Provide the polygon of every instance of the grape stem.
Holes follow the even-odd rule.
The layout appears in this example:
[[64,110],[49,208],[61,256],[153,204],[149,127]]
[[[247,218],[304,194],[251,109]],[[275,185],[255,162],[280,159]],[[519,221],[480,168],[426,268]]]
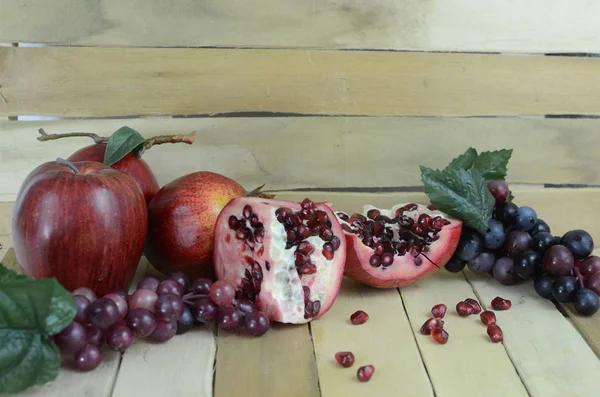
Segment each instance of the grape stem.
[[182,298],[185,300],[197,299],[199,298],[208,297],[208,295],[206,294],[199,294],[187,293],[189,294],[185,294]]
[[583,276],[577,267],[575,267],[574,266],[573,271],[578,282],[580,288],[584,288],[584,284],[583,280],[584,278]]

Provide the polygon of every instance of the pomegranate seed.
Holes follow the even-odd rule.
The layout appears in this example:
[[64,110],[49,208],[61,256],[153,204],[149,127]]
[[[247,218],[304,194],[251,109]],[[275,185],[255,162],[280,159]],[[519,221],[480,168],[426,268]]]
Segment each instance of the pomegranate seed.
[[253,213],[252,208],[250,205],[245,205],[242,213],[245,219],[249,219]]
[[259,220],[258,216],[255,214],[253,214],[250,218],[250,225],[255,228],[257,228],[262,225]]
[[315,210],[311,208],[309,209],[303,209],[299,212],[300,216],[300,218],[304,220],[308,220],[314,217],[315,215]]
[[433,329],[438,328],[442,328],[444,324],[444,321],[439,318],[434,318],[436,317],[428,319],[425,323],[424,323],[420,329],[420,333],[424,335],[430,335]]
[[340,211],[341,212],[336,212],[337,217],[344,221],[348,221],[349,220],[349,216],[345,213]]
[[483,324],[488,325],[495,324],[496,322],[496,317],[493,311],[484,311],[480,314],[480,318]]
[[332,230],[326,227],[323,227],[323,228],[320,234],[320,238],[324,240],[325,241],[330,241],[332,240],[334,236]]
[[317,210],[316,213],[316,218],[315,218],[318,223],[319,224],[324,225],[322,224],[326,224],[329,219],[327,214],[326,212],[321,210]]
[[411,228],[411,231],[417,235],[421,236],[424,232],[424,229],[420,226],[417,224],[413,224]]
[[303,224],[302,224],[298,226],[297,231],[298,236],[299,236],[304,239],[308,238],[308,237],[312,236],[312,232],[309,227]]
[[314,207],[314,202],[307,198],[305,198],[301,203],[301,207],[304,209],[313,209]]
[[399,217],[398,220],[399,225],[406,228],[410,227],[414,224],[414,220],[412,218],[402,215],[404,216]]
[[449,335],[443,328],[434,328],[431,333],[432,338],[438,343],[440,344],[444,344],[448,341]]
[[234,215],[230,216],[228,220],[228,224],[231,229],[236,230],[241,226],[240,222]]
[[418,205],[414,203],[409,203],[404,206],[405,210],[410,212],[416,210],[418,207]]
[[369,262],[372,267],[377,267],[381,265],[381,260],[379,256],[373,255],[372,257],[371,255]]
[[444,317],[447,310],[447,306],[444,304],[437,304],[433,306],[431,310],[432,315],[436,318],[442,318]]
[[491,342],[497,343],[503,340],[503,333],[501,329],[498,325],[495,324],[491,324],[487,326],[487,333],[490,338]]
[[384,249],[383,245],[379,244],[378,244],[374,246],[374,255],[381,256],[384,254]]
[[302,222],[301,218],[296,214],[294,214],[287,217],[286,222],[288,224],[291,226],[299,226]]
[[369,318],[368,314],[362,310],[358,310],[350,316],[350,319],[353,325],[360,325],[365,323]]
[[382,255],[381,260],[382,265],[385,267],[392,265],[394,261],[394,259],[393,255],[389,253],[384,253],[386,254]]
[[380,215],[380,211],[377,209],[372,209],[367,212],[367,216],[368,218],[373,220],[378,216]]
[[296,251],[301,253],[305,255],[309,255],[314,252],[315,247],[310,243],[306,241],[303,241],[297,246]]
[[284,223],[287,217],[292,214],[292,210],[286,207],[280,207],[282,208],[278,208],[275,213],[278,221],[281,223]]
[[286,231],[287,237],[287,241],[289,242],[293,242],[295,241],[297,236],[294,230],[288,230]]
[[335,353],[335,359],[342,367],[347,368],[351,367],[354,363],[355,360],[354,356],[352,352],[339,352]]
[[263,242],[265,232],[263,228],[260,228],[255,231],[255,236],[256,242],[261,243]]
[[240,240],[244,240],[246,239],[248,235],[246,231],[248,229],[239,229],[236,233],[236,238]]
[[382,237],[380,236],[384,233],[385,229],[384,225],[380,223],[375,223],[373,226],[373,235],[377,237]]
[[469,298],[465,300],[465,303],[469,304],[473,309],[473,313],[476,314],[482,313],[481,312],[481,307],[477,301],[473,299]]
[[511,305],[511,301],[509,300],[504,299],[500,297],[497,297],[492,300],[491,305],[494,310],[498,310],[498,311],[502,310],[506,310],[510,309]]
[[374,366],[370,365],[366,365],[359,368],[357,372],[357,377],[360,382],[366,382],[370,380],[373,374],[375,369]]
[[303,286],[304,300],[305,306],[310,300],[310,288],[307,286]]
[[425,214],[421,214],[419,217],[417,222],[419,226],[425,229],[429,227],[431,223],[432,219],[429,215]]
[[467,303],[463,301],[460,301],[456,306],[456,310],[459,316],[464,317],[466,317],[472,314],[473,314],[474,310],[472,306]]
[[335,236],[331,239],[330,243],[335,251],[338,249],[339,249],[341,243],[340,239],[336,236]]
[[305,275],[315,274],[317,271],[317,266],[311,263],[308,263],[297,267],[298,274]]
[[354,213],[353,215],[352,213],[351,219],[355,220],[359,220],[360,222],[364,224],[367,220],[367,218],[363,215],[358,213]]

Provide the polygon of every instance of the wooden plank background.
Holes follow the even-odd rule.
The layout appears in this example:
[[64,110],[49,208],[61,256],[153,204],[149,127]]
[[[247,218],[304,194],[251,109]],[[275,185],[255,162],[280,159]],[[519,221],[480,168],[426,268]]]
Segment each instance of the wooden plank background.
[[354,51],[263,50],[251,49],[69,48],[65,47],[32,48],[0,47],[0,78],[4,100],[0,101],[0,115],[93,116],[184,115],[241,112],[278,112],[322,115],[425,116],[600,114],[600,81],[597,77],[600,66],[600,59],[588,58],[467,54]]
[[470,0],[325,0],[317,1],[273,0],[222,0],[217,2],[201,0],[149,0],[133,2],[116,0],[81,1],[77,0],[53,0],[51,8],[46,0],[0,0],[0,41],[10,41],[78,45],[169,46],[193,47],[198,46],[316,48],[394,49],[450,51],[543,52],[600,52],[600,27],[597,22],[600,3],[584,0],[523,0],[519,1],[489,0],[484,1]]

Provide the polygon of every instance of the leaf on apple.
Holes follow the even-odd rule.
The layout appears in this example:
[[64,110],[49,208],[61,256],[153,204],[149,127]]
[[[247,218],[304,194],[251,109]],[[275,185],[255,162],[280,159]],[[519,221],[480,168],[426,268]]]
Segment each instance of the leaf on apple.
[[140,133],[130,127],[124,126],[115,131],[108,140],[104,158],[104,164],[110,166],[114,164],[130,153],[135,152],[140,150],[145,142],[145,140]]

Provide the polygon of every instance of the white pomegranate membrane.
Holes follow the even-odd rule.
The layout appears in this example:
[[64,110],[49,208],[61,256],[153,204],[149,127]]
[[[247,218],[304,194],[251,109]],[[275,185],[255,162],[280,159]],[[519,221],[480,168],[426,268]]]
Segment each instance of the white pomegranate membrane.
[[305,323],[324,315],[333,304],[340,288],[346,256],[346,243],[342,228],[330,207],[323,203],[314,203],[307,198],[300,203],[251,197],[242,197],[230,201],[220,214],[216,222],[213,260],[217,278],[227,280],[236,287],[236,298],[252,300],[261,311],[265,312],[270,320],[286,323]]
[[343,212],[336,213],[345,232],[348,248],[345,274],[352,279],[374,287],[385,288],[394,288],[410,284],[435,272],[446,264],[456,249],[462,229],[462,221],[427,205],[412,203],[403,203],[388,209],[381,209],[368,205],[363,207],[363,214],[356,213],[350,216]]

